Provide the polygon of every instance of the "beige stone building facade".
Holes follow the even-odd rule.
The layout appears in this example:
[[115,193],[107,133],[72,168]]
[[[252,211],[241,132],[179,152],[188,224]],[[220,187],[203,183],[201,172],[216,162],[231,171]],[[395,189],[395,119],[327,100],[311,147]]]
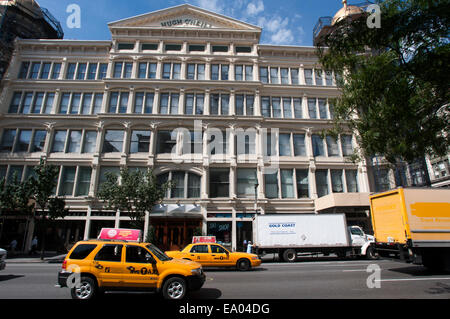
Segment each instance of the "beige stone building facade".
[[[368,226],[367,196],[369,185],[365,163],[351,163],[348,158],[356,148],[356,141],[351,131],[336,138],[321,135],[330,125],[333,114],[332,99],[339,95],[334,72],[320,68],[314,47],[279,46],[260,44],[261,28],[186,4],[110,23],[112,41],[18,40],[12,61],[3,83],[4,88],[0,97],[0,174],[8,179],[15,173],[24,179],[30,176],[31,169],[42,157],[61,168],[56,194],[65,196],[70,213],[54,232],[68,243],[85,238],[95,238],[101,227],[127,227],[131,218],[119,212],[106,211],[95,197],[107,171],[117,172],[123,167],[142,169],[152,168],[161,181],[169,179],[176,181],[176,187],[169,191],[166,200],[147,215],[144,233],[152,225],[156,232],[156,243],[165,249],[183,246],[198,228],[232,249],[241,249],[244,240],[251,240],[253,214],[345,212],[350,223]],[[3,237],[8,224],[18,220],[12,216],[3,220]]]

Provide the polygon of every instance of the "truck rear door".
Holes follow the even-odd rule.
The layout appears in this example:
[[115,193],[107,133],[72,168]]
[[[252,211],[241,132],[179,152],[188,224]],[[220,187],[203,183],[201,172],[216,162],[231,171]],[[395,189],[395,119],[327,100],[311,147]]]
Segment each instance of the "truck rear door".
[[407,239],[405,230],[406,228],[406,214],[403,197],[399,190],[392,191],[377,195],[371,197],[371,211],[372,219],[376,242],[383,243],[394,243],[405,244]]

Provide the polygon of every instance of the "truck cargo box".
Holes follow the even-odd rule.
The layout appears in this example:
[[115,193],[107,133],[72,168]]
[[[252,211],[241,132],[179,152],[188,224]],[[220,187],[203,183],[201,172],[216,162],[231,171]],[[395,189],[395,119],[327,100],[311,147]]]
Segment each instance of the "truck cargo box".
[[414,247],[442,247],[442,245],[450,247],[450,189],[438,189],[400,188],[395,190],[373,195],[370,198],[372,219],[376,242],[381,243],[399,244],[403,245],[410,241]]
[[255,217],[253,226],[254,234],[254,245],[260,249],[269,248],[311,247],[346,247],[351,245],[347,228],[346,220],[344,214],[325,214],[321,215],[311,214],[297,214],[293,215],[285,214],[278,214],[274,215],[259,215]]

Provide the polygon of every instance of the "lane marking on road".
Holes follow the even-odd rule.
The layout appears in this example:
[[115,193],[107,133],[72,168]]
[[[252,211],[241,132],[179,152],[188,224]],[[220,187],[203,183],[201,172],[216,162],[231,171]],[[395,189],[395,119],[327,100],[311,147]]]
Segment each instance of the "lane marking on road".
[[391,282],[410,281],[427,281],[446,280],[450,280],[450,277],[434,277],[430,278],[410,278],[392,279],[388,279],[374,280],[377,282]]

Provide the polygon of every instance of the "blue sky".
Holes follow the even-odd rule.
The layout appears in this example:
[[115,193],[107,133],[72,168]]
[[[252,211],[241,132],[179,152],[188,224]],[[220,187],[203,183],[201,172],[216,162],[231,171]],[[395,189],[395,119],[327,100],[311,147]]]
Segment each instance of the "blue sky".
[[[285,0],[281,1],[271,0],[133,0],[124,1],[114,0],[38,0],[39,4],[47,9],[60,21],[65,33],[65,39],[92,40],[110,40],[110,34],[106,23],[182,4],[187,3],[240,20],[263,28],[261,43],[267,44],[312,46],[312,31],[320,16],[333,16],[342,6],[341,0]],[[77,4],[81,9],[81,28],[69,28],[67,22],[70,13],[67,13],[67,7],[72,4]]]

